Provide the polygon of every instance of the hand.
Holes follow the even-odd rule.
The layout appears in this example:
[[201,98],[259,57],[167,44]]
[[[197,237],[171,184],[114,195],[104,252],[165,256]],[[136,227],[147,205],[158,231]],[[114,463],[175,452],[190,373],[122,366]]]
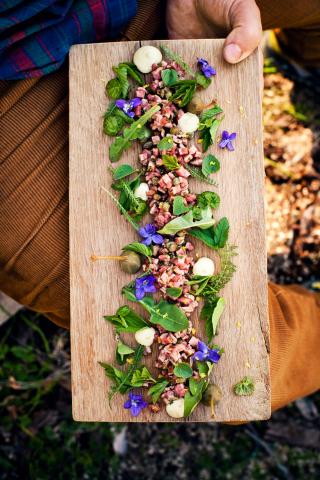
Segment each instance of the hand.
[[228,35],[225,41],[223,49],[223,56],[226,61],[230,63],[237,63],[245,58],[253,52],[260,42],[262,35],[262,30],[260,12],[254,0],[168,0],[167,5],[166,20],[169,38],[173,39],[204,38],[220,38]]

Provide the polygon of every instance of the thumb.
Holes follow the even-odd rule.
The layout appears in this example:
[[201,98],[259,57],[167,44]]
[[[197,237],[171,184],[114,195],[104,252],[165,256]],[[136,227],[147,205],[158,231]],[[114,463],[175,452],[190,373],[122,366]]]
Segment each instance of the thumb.
[[260,12],[254,0],[240,0],[233,3],[229,13],[229,19],[232,29],[232,30],[226,39],[223,49],[223,56],[226,61],[230,63],[237,63],[251,54],[258,45],[262,36],[262,29]]

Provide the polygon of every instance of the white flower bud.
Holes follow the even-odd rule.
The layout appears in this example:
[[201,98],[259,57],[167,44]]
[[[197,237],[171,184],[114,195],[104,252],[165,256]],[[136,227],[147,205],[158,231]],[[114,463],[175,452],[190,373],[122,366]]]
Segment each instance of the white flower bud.
[[193,273],[194,275],[205,276],[210,276],[214,274],[215,268],[214,262],[209,258],[205,257],[201,257],[201,258],[197,260],[193,267]]
[[141,199],[145,201],[147,200],[147,192],[149,191],[149,187],[147,183],[141,183],[134,191],[134,196]]
[[137,342],[141,345],[148,347],[150,347],[154,341],[154,337],[156,332],[154,328],[150,327],[144,327],[136,332],[135,334],[135,338]]
[[183,397],[178,399],[173,401],[173,402],[166,405],[166,411],[169,416],[173,418],[180,418],[184,417],[184,401]]
[[143,46],[138,49],[135,53],[133,57],[133,62],[141,73],[150,73],[152,69],[152,65],[160,63],[162,59],[162,55],[160,50],[153,46]]
[[188,112],[183,114],[178,121],[178,126],[183,133],[192,133],[196,131],[198,129],[199,125],[199,120],[198,116],[192,113]]

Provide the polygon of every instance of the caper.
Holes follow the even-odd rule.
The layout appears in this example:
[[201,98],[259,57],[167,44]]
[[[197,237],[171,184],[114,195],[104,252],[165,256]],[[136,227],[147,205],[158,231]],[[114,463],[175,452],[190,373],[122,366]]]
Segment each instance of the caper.
[[178,179],[177,177],[173,179],[173,185],[178,185],[180,182],[179,177]]
[[141,259],[139,255],[137,253],[129,251],[123,251],[120,256],[125,258],[126,259],[120,261],[120,266],[121,270],[127,273],[131,273],[132,274],[137,272],[141,267]]
[[208,388],[207,388],[202,397],[201,401],[204,405],[212,407],[211,408],[211,416],[214,417],[215,415],[215,405],[217,405],[221,399],[222,397],[222,392],[219,386],[215,384],[209,384]]
[[167,245],[167,247],[170,253],[171,252],[175,252],[177,250],[177,246],[175,242],[169,242]]
[[145,149],[149,149],[153,147],[153,145],[152,141],[148,141],[144,143],[143,148]]

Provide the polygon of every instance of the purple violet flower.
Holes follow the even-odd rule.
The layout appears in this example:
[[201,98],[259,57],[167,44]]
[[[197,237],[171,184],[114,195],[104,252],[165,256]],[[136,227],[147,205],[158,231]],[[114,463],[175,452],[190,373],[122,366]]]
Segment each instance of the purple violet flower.
[[127,101],[128,100],[120,99],[116,100],[115,105],[131,118],[133,118],[135,115],[133,111],[134,108],[141,104],[141,98],[136,97],[131,100]]
[[209,78],[214,75],[216,75],[216,69],[209,65],[208,61],[202,58],[198,58],[198,63],[200,66],[200,68],[205,77]]
[[217,363],[220,358],[220,355],[216,349],[210,349],[204,342],[200,341],[198,343],[198,351],[194,354],[192,358],[193,360],[204,361],[210,361],[214,363]]
[[218,146],[221,148],[223,148],[227,147],[229,151],[234,151],[234,147],[232,143],[232,142],[236,137],[236,132],[229,134],[227,130],[226,132],[225,129],[222,133],[222,137],[220,142]]
[[146,276],[136,278],[135,285],[135,295],[137,299],[137,300],[141,300],[145,295],[147,293],[154,293],[156,292],[156,288],[154,284],[156,280],[156,278],[152,275],[144,275]]
[[157,244],[162,244],[164,240],[162,236],[163,235],[161,235],[157,233],[155,225],[151,224],[146,224],[145,226],[140,228],[138,232],[139,234],[144,240],[140,242],[148,246],[152,243]]
[[142,410],[143,409],[147,407],[148,403],[144,401],[142,395],[140,394],[135,394],[131,392],[129,392],[129,400],[126,401],[123,405],[125,409],[130,409],[131,414],[135,417],[139,415]]

